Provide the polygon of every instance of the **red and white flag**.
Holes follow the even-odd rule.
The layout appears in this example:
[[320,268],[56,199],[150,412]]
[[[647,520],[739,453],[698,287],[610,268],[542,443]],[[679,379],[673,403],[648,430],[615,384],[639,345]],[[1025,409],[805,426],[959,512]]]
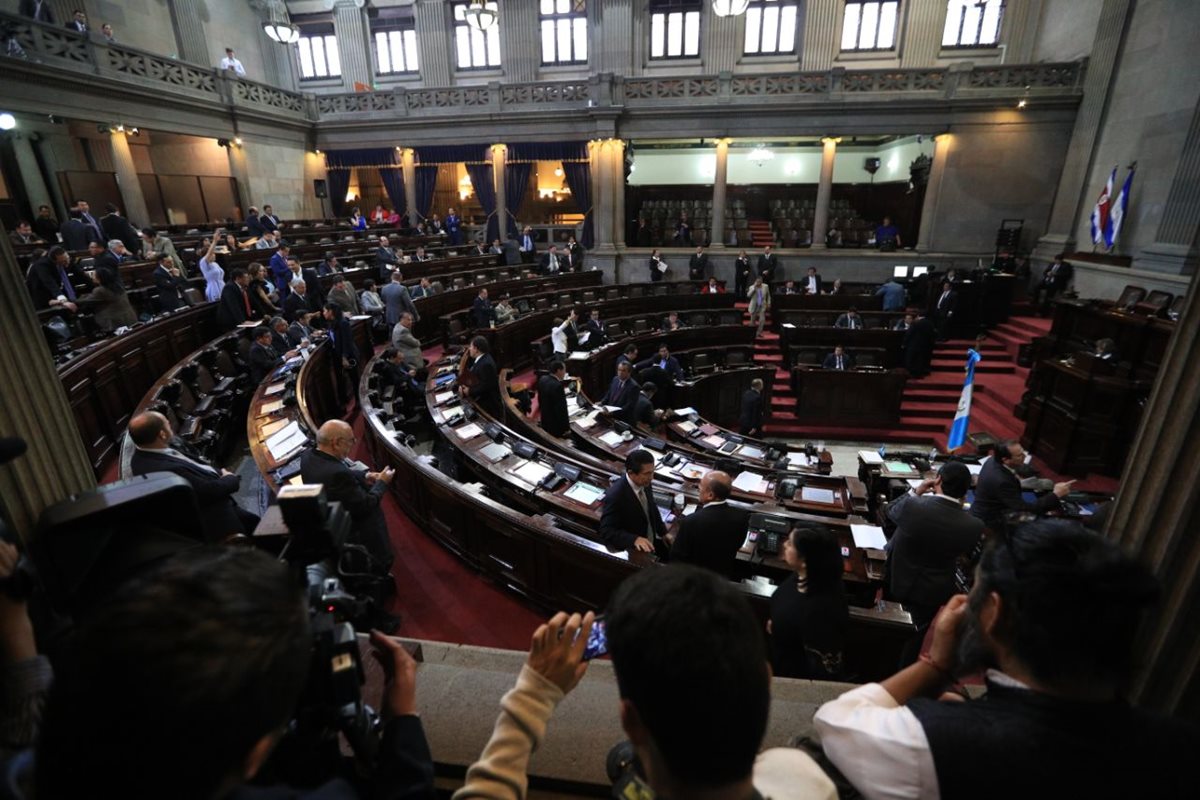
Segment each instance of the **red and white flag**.
[[1111,201],[1115,180],[1117,168],[1114,167],[1096,203],[1091,216],[1091,231],[1094,244],[1105,244],[1105,234],[1108,224],[1111,207]]

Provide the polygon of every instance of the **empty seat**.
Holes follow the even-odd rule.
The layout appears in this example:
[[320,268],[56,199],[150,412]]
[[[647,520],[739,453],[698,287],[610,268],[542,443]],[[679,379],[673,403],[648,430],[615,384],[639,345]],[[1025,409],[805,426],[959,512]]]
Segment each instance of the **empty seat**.
[[649,322],[644,318],[634,320],[633,325],[633,332],[636,334],[649,332],[650,328]]
[[605,291],[605,300],[615,300],[619,298],[619,290],[615,288],[611,288]]
[[715,371],[715,365],[712,360],[711,356],[705,353],[701,353],[693,356],[692,361],[692,370],[694,374],[703,374]]
[[550,306],[550,302],[548,298],[544,297],[538,297],[535,301],[535,308],[538,310],[547,310]]

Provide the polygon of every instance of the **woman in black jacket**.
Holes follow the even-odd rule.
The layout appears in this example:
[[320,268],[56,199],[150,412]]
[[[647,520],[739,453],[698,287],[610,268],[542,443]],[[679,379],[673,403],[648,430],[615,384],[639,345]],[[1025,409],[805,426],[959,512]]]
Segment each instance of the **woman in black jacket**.
[[843,562],[837,538],[824,526],[794,527],[785,542],[782,557],[794,572],[777,587],[771,599],[768,632],[771,638],[773,671],[780,677],[836,680],[843,676],[843,651],[849,620],[848,605],[842,580]]

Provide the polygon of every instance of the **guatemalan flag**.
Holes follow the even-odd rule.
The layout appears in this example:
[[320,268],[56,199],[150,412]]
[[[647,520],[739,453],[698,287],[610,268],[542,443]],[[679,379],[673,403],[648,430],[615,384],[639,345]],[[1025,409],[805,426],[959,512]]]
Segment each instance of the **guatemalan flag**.
[[968,350],[964,384],[947,443],[947,450],[952,451],[964,444],[968,433],[973,388],[974,368],[976,363],[981,360],[980,354],[972,348]]
[[1114,167],[1111,174],[1094,207],[1091,217],[1091,230],[1093,242],[1098,245],[1105,242],[1108,229],[1112,195],[1118,168]]
[[1118,238],[1124,219],[1126,215],[1134,170],[1130,169],[1119,193],[1114,201],[1108,215],[1107,225],[1104,230],[1104,238],[1106,246],[1111,249]]

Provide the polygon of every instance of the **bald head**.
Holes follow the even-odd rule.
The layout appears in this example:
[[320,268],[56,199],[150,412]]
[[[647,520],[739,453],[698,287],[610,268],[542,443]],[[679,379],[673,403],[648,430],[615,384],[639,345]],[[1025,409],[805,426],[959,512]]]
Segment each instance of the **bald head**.
[[165,448],[172,435],[169,421],[163,414],[153,411],[135,415],[129,424],[128,429],[130,437],[136,446],[147,449],[158,449]]
[[331,419],[322,424],[319,429],[317,435],[317,439],[318,445],[323,447],[336,442],[340,439],[353,438],[353,434],[351,426],[344,421],[336,419]]
[[730,495],[732,487],[732,481],[729,473],[717,470],[706,473],[701,479],[699,488],[702,501],[706,503],[710,502],[727,500]]

